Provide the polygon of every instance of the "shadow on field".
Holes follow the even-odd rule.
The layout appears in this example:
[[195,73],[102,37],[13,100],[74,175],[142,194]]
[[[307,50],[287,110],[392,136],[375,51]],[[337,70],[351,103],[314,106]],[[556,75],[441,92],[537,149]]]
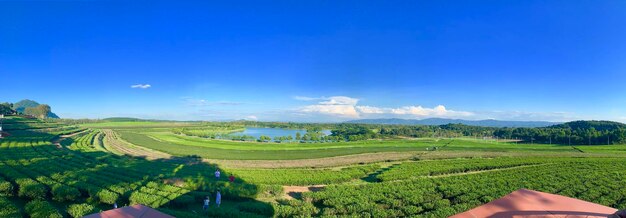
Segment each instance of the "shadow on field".
[[[98,150],[90,146],[94,141],[77,140],[82,134],[61,141],[62,149],[52,145],[49,141],[58,136],[37,131],[25,130],[14,130],[11,137],[0,139],[0,178],[11,182],[14,188],[12,195],[22,200],[28,201],[39,198],[52,202],[55,207],[64,213],[68,205],[79,203],[95,205],[97,209],[89,212],[112,209],[115,202],[120,206],[142,204],[178,217],[272,217],[275,213],[274,208],[271,204],[255,200],[259,195],[266,194],[265,188],[237,178],[233,183],[228,180],[229,173],[221,170],[221,178],[216,178],[214,173],[220,167],[203,162],[198,158],[190,157],[174,157],[166,159],[148,160],[143,157],[120,156]],[[27,186],[19,184],[24,179],[32,179],[43,185],[45,192],[28,196]],[[216,192],[221,191],[222,203],[220,207],[216,207]],[[203,200],[208,196],[210,200],[210,209],[203,210]],[[64,191],[57,191],[64,186]]]
[[393,164],[393,165],[386,167],[380,169],[374,172],[369,174],[365,177],[361,178],[361,180],[366,182],[369,183],[377,183],[382,181],[378,179],[377,176],[387,171],[391,170],[391,168],[401,164]]

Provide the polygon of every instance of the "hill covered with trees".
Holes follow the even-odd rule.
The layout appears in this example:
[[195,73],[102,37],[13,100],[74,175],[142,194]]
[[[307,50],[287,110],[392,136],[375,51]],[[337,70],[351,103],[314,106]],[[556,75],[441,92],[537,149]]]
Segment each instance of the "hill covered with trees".
[[363,124],[340,124],[334,127],[332,131],[334,137],[344,138],[348,141],[378,138],[399,137],[414,137],[418,138],[429,137],[467,137],[507,139],[519,140],[524,143],[566,144],[579,145],[593,145],[622,144],[626,143],[626,124],[609,121],[574,121],[561,124],[544,127],[493,127],[473,126],[462,124],[428,125],[385,125]]
[[0,114],[18,114],[27,115],[39,118],[60,118],[56,114],[51,111],[51,107],[46,104],[41,104],[33,100],[25,99],[15,103],[11,103],[7,102],[0,104]]

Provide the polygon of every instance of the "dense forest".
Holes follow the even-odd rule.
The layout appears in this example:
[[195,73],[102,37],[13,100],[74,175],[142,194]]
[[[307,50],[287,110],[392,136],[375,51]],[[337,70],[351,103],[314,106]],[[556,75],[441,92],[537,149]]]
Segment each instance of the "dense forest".
[[332,131],[334,136],[341,136],[349,141],[376,138],[399,137],[469,137],[502,139],[519,140],[525,143],[564,144],[581,145],[595,145],[618,144],[626,143],[626,124],[608,121],[574,121],[566,123],[547,127],[531,128],[522,127],[518,128],[514,128],[502,127],[504,128],[471,126],[460,124],[450,124],[435,126],[379,125],[351,124],[345,124],[339,125]]

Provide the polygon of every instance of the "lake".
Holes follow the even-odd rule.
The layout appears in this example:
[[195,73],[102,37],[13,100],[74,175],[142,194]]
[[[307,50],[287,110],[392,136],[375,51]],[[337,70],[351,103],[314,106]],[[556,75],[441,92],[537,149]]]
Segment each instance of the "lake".
[[[242,136],[245,135],[252,136],[258,139],[261,135],[265,135],[274,138],[274,137],[287,136],[291,135],[295,140],[296,134],[299,132],[302,136],[308,131],[304,130],[294,129],[272,128],[245,127],[247,128],[243,131],[241,132],[231,133],[230,135]],[[326,135],[330,135],[332,131],[328,130],[322,130],[321,132],[325,134]]]

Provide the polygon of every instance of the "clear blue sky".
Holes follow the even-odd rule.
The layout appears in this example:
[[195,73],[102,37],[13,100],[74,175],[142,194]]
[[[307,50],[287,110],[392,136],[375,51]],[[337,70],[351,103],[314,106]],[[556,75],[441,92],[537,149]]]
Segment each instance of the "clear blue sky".
[[0,101],[14,102],[26,98],[49,104],[61,117],[82,118],[101,118],[115,116],[191,120],[216,120],[241,119],[311,121],[337,121],[362,118],[394,117],[405,118],[445,117],[469,119],[534,120],[563,121],[577,119],[604,119],[626,121],[626,1],[543,1],[413,1],[227,1],[169,2],[111,1],[0,1]]

